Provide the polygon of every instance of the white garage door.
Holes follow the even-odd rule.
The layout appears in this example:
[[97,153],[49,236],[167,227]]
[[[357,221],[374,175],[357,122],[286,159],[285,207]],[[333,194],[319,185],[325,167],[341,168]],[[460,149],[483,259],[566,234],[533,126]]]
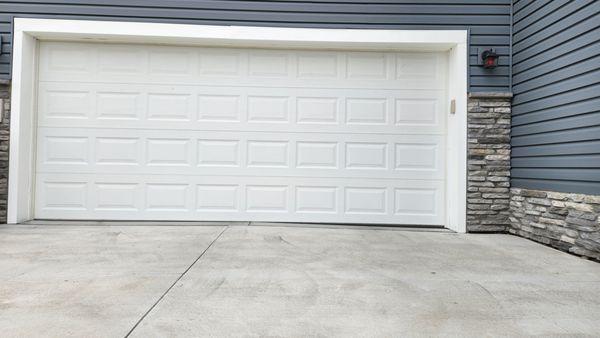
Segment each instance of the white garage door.
[[443,225],[445,217],[445,147],[446,56],[440,53],[420,53],[274,50],[43,42],[40,47],[35,214],[37,219],[176,220],[215,220],[368,223]]

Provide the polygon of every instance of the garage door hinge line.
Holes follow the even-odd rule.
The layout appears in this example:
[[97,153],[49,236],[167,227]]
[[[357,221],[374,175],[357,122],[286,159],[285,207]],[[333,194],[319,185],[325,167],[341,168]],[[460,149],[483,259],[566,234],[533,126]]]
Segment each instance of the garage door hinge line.
[[142,316],[129,331],[125,336],[125,338],[129,337],[138,326],[146,317],[162,300],[170,291],[182,278],[203,256],[212,246],[224,233],[230,226],[226,226],[215,238],[199,255],[178,277],[170,286],[158,299]]

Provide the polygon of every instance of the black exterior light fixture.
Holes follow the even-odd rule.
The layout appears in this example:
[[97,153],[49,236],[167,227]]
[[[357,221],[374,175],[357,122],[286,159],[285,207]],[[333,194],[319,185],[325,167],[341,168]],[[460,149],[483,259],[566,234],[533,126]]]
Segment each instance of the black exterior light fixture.
[[497,67],[498,63],[498,55],[495,51],[494,49],[486,49],[488,50],[484,50],[481,54],[481,59],[483,68],[488,69],[493,69]]

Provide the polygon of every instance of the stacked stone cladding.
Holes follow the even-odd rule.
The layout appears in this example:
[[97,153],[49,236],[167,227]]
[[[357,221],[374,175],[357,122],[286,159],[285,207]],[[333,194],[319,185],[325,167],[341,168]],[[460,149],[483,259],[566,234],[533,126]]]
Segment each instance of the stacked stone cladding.
[[5,223],[6,221],[8,190],[8,169],[9,147],[10,114],[10,87],[6,84],[0,83],[0,101],[2,105],[0,109],[2,113],[0,125],[0,223]]
[[600,195],[589,195],[554,192],[516,188],[512,188],[510,207],[511,212],[509,232],[574,254],[600,261]]
[[469,98],[467,118],[468,128],[468,161],[467,198],[467,231],[472,232],[505,232],[510,225],[509,214],[510,180],[510,136],[511,114],[511,96],[500,93],[472,93]]

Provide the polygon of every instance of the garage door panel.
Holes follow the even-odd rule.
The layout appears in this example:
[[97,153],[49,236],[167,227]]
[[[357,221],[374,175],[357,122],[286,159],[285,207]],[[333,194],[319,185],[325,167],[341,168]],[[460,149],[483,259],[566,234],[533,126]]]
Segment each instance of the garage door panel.
[[304,222],[443,225],[445,219],[446,141],[446,55],[441,53],[281,50],[42,42],[40,46],[36,158],[35,217],[54,219],[186,220]]
[[177,129],[200,130],[204,129],[264,131],[315,132],[348,132],[409,134],[414,133],[445,134],[445,95],[443,91],[421,90],[410,90],[310,89],[222,87],[185,87],[113,84],[69,84],[54,82],[41,82],[39,93],[39,126],[48,126]]
[[385,224],[396,223],[399,216],[409,224],[443,224],[444,182],[371,179],[352,181],[342,178],[295,178],[293,185],[286,177],[253,177],[205,176],[165,177],[158,175],[105,175],[101,179],[92,174],[39,174],[37,179],[36,214],[38,218],[91,219],[187,220],[193,219],[214,220],[313,222],[359,222]]
[[440,53],[412,53],[408,52],[384,53],[337,51],[266,50],[223,48],[166,47],[138,45],[133,48],[129,45],[60,43],[45,44],[41,45],[41,53],[46,56],[40,66],[40,81],[97,82],[155,84],[208,85],[275,86],[338,88],[440,89],[445,88],[446,57]]
[[102,173],[202,175],[233,175],[307,177],[307,176],[361,178],[373,176],[385,178],[414,179],[444,179],[444,137],[435,135],[378,135],[356,134],[322,134],[207,131],[203,132],[180,130],[174,135],[173,131],[146,129],[128,130],[125,135],[121,130],[109,129],[39,128],[38,147],[40,153],[37,163],[38,172]]

